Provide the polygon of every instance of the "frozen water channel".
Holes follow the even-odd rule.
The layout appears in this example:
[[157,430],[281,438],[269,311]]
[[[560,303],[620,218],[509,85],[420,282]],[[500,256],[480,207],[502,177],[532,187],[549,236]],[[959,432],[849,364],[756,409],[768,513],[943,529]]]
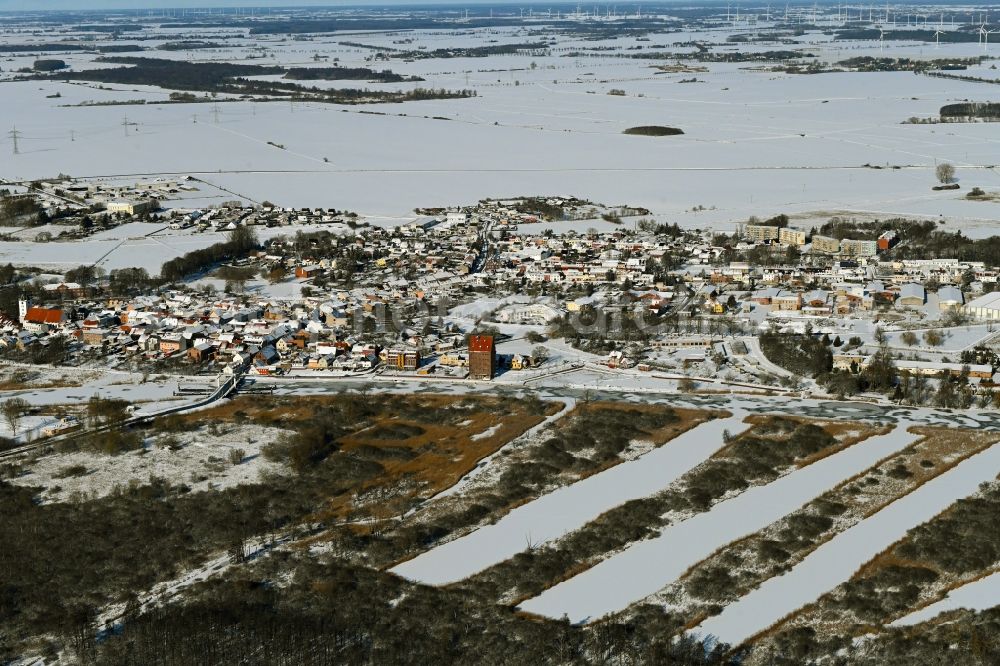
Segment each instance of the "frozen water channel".
[[985,610],[1000,605],[1000,571],[952,590],[942,599],[892,622],[890,626],[912,626],[932,619],[943,613],[961,608],[977,611]]
[[904,536],[909,529],[932,518],[954,502],[975,492],[979,484],[993,480],[1000,469],[1000,446],[994,446],[969,458],[821,546],[786,574],[769,580],[759,588],[726,608],[721,614],[708,619],[695,632],[717,636],[722,641],[734,644],[741,643],[850,578],[860,566]]
[[427,584],[444,584],[460,580],[523,551],[529,543],[535,546],[559,537],[582,526],[607,510],[631,500],[647,496],[660,490],[709,457],[723,445],[723,431],[741,431],[746,413],[741,411],[728,418],[718,419],[704,423],[634,460],[622,463],[603,472],[552,492],[514,510],[494,524],[483,527],[462,538],[446,543],[394,568],[393,573]]
[[620,610],[658,590],[679,577],[689,568],[726,544],[763,528],[829,489],[915,441],[920,436],[907,432],[910,423],[903,423],[888,434],[871,438],[789,474],[767,485],[750,488],[734,498],[721,502],[708,511],[668,527],[656,538],[635,543],[631,547],[522,604],[522,610],[558,618],[566,615],[572,622],[586,622]]

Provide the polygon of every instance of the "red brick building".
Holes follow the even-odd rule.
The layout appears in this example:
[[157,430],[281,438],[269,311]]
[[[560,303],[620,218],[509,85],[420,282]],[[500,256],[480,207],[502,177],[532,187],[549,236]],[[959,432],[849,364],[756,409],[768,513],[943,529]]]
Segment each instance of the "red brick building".
[[486,335],[472,335],[469,339],[468,347],[470,378],[490,380],[494,377],[496,365],[496,350],[493,337]]

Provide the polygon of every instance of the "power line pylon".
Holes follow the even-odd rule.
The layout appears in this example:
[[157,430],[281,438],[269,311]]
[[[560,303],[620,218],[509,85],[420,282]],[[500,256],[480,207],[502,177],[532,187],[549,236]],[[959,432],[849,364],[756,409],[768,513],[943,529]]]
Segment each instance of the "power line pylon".
[[20,154],[19,148],[19,144],[20,132],[16,128],[16,126],[13,126],[12,130],[7,134],[11,137],[13,145],[13,154],[16,155]]

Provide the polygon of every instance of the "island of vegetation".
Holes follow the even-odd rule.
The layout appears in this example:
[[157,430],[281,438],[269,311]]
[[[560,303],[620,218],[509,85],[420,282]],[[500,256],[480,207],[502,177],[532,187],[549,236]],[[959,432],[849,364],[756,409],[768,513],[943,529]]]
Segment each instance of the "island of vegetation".
[[671,136],[684,134],[683,130],[676,128],[664,126],[651,125],[649,126],[637,126],[626,129],[623,133],[630,135],[653,136]]

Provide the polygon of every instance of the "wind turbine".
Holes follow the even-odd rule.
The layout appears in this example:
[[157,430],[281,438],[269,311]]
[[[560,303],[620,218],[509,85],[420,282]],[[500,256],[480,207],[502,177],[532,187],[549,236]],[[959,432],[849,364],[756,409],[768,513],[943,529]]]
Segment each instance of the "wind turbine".
[[934,32],[935,40],[935,49],[939,49],[939,38],[942,33],[941,29]]
[[985,24],[981,24],[979,31],[979,41],[983,46],[985,52],[988,39],[989,32],[985,28]]
[[984,37],[984,51],[986,51],[988,44],[988,38],[990,34],[992,34],[1000,32],[1000,29],[996,29],[992,30],[989,30],[985,32]]
[[879,39],[880,51],[884,51],[884,34],[885,34],[884,30],[880,28],[879,31],[880,34]]

